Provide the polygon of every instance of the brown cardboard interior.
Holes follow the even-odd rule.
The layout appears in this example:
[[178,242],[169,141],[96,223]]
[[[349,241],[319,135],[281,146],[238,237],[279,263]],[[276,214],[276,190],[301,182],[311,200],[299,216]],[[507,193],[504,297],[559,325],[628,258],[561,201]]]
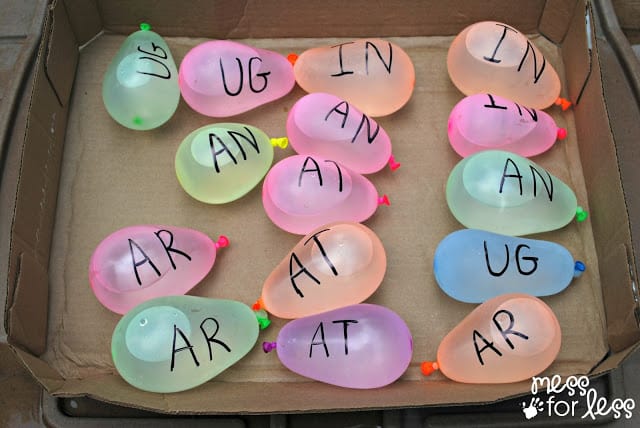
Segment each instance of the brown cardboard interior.
[[[593,373],[608,352],[626,349],[638,340],[630,275],[635,265],[616,152],[608,124],[600,79],[597,52],[587,50],[583,2],[482,2],[458,2],[459,15],[438,4],[387,2],[377,10],[363,11],[364,3],[325,2],[319,6],[282,2],[249,2],[239,9],[235,2],[210,2],[203,12],[173,10],[171,2],[97,2],[68,1],[54,3],[44,31],[27,129],[24,139],[12,220],[6,322],[9,339],[18,355],[50,393],[61,396],[87,395],[107,401],[168,412],[209,413],[277,412],[413,406],[491,401],[527,391],[531,384],[473,385],[455,384],[437,373],[426,379],[419,372],[420,361],[434,359],[439,340],[474,307],[451,300],[437,286],[430,271],[435,247],[445,235],[462,227],[450,214],[443,196],[446,179],[459,157],[448,146],[445,124],[451,108],[463,96],[448,79],[445,58],[453,34],[477,20],[498,19],[527,32],[563,78],[568,96],[578,104],[570,111],[549,110],[560,126],[568,128],[569,138],[534,160],[568,184],[591,214],[589,221],[535,237],[561,243],[589,267],[564,293],[543,299],[554,309],[563,330],[563,345],[558,359],[545,373],[563,375]],[[196,114],[182,100],[172,120],[157,130],[139,133],[120,127],[105,113],[101,96],[102,74],[126,35],[141,21],[150,21],[167,40],[177,62],[204,37],[231,37],[285,54],[362,36],[385,36],[406,50],[416,66],[416,87],[411,101],[399,112],[378,120],[391,136],[400,171],[384,171],[370,177],[380,192],[388,194],[393,205],[381,208],[366,224],[379,235],[387,250],[388,270],[381,288],[367,301],[387,306],[405,318],[414,336],[414,360],[400,381],[380,390],[351,391],[309,381],[286,370],[273,355],[264,355],[258,346],[236,365],[201,387],[178,394],[152,394],[133,389],[118,376],[110,357],[110,335],[119,317],[99,305],[88,284],[87,267],[92,250],[107,234],[126,225],[150,223],[192,227],[213,236],[227,234],[232,246],[221,251],[212,272],[190,294],[232,299],[251,304],[259,296],[263,280],[299,238],[276,229],[262,212],[259,186],[239,201],[220,206],[207,206],[188,197],[175,180],[173,161],[177,145],[191,130],[209,123],[231,121],[255,125],[273,137],[284,136],[286,113],[304,92],[297,87],[283,99],[227,120],[216,120]],[[259,341],[274,340],[285,320],[274,319],[271,327],[260,335]],[[199,17],[214,16],[223,24],[213,27]],[[290,148],[276,153],[276,160],[293,153]],[[95,38],[101,23],[107,31]],[[343,14],[326,14],[339,8]],[[336,25],[325,25],[336,16]]]

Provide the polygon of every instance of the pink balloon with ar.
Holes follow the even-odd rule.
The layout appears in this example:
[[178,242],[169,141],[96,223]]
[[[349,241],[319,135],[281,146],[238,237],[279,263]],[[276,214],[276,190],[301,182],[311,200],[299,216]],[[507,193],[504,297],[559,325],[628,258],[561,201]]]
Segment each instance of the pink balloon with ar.
[[200,282],[210,271],[216,259],[217,249],[228,245],[228,239],[222,235],[216,243],[203,233],[192,229],[172,226],[146,225],[137,225],[123,228],[115,231],[98,244],[91,257],[89,267],[89,277],[91,286],[95,295],[102,304],[113,312],[123,314],[142,302],[158,297],[184,294]]
[[524,106],[497,95],[483,93],[469,96],[462,99],[451,111],[448,122],[448,135],[451,146],[462,158],[484,150],[498,149],[512,152],[524,157],[531,157],[544,152],[551,148],[556,141],[564,139],[568,132],[563,128],[559,128],[552,117],[543,111]]
[[357,304],[302,318],[291,321],[280,330],[276,342],[263,342],[263,351],[268,352],[276,349],[280,361],[290,370],[303,376],[326,383],[348,388],[361,389],[379,388],[394,382],[406,371],[411,361],[413,350],[411,332],[402,318],[395,312],[385,307],[371,304]]
[[358,108],[337,96],[325,93],[312,93],[303,97],[296,102],[290,111],[287,120],[287,134],[290,144],[298,154],[324,157],[336,160],[353,171],[362,174],[369,174],[382,170],[388,163],[393,170],[399,166],[391,156],[391,141],[387,133],[377,122],[361,112]]
[[379,204],[390,204],[386,196],[379,197],[373,184],[365,177],[352,171],[333,160],[315,156],[294,155],[281,160],[271,168],[264,180],[262,196],[264,210],[273,223],[282,229],[291,233],[304,235],[324,224],[340,221],[362,222],[374,214]]
[[229,117],[245,112],[282,97],[290,92],[295,83],[292,64],[282,55],[273,51],[253,47],[236,42],[224,40],[203,42],[190,50],[182,60],[179,71],[179,84],[182,95],[188,105],[201,114],[213,117]]

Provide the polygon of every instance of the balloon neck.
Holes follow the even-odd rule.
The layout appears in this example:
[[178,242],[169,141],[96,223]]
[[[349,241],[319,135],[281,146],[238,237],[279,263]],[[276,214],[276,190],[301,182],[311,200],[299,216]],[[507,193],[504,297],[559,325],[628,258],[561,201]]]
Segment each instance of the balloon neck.
[[286,137],[280,137],[278,138],[272,138],[271,137],[270,142],[272,146],[276,147],[276,146],[282,149],[285,149],[288,145],[288,138]]
[[558,128],[557,133],[557,139],[560,140],[564,140],[567,136],[567,130],[564,128]]
[[275,342],[268,342],[264,341],[262,345],[263,351],[266,353],[268,353],[272,351],[277,348],[277,343]]
[[572,104],[568,99],[560,97],[558,97],[555,102],[555,105],[560,106],[563,111],[566,111]]
[[215,244],[216,249],[218,249],[226,247],[229,245],[229,240],[226,236],[222,235],[221,234]]
[[420,367],[421,371],[424,376],[428,376],[432,374],[435,371],[439,369],[438,363],[437,362],[425,361],[426,362],[422,362]]
[[401,166],[401,164],[395,161],[395,159],[393,155],[391,155],[388,162],[389,168],[392,170],[390,171],[394,171],[397,169]]
[[298,55],[294,53],[291,53],[287,55],[287,59],[290,63],[293,67],[294,66],[299,57]]
[[260,329],[263,330],[267,328],[271,323],[271,321],[269,320],[267,312],[262,309],[258,310],[253,310],[255,311],[255,315],[259,325]]
[[139,27],[141,31],[150,31],[151,29],[151,25],[147,23],[141,23]]
[[582,222],[586,220],[588,216],[588,212],[585,210],[580,206],[578,206],[576,210],[576,219],[578,222]]
[[388,197],[385,193],[385,195],[379,196],[377,201],[378,205],[385,205],[390,206],[390,202]]
[[581,276],[582,274],[586,269],[586,267],[584,263],[580,261],[576,261],[574,267],[574,278],[577,278]]

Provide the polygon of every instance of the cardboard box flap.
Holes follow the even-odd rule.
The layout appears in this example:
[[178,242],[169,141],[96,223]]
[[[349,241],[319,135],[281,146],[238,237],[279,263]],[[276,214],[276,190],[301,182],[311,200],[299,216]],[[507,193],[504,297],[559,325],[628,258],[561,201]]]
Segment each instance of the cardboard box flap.
[[57,8],[54,3],[49,11],[50,29],[50,34],[46,51],[45,68],[47,76],[55,92],[59,102],[63,106],[67,104],[73,83],[78,56],[78,44],[69,22],[64,4]]
[[203,37],[220,39],[231,38],[253,38],[322,37],[327,36],[327,29],[331,27],[331,37],[367,37],[414,36],[423,35],[427,27],[431,35],[454,35],[472,21],[491,20],[506,22],[525,33],[537,32],[538,23],[545,8],[545,2],[488,0],[481,2],[470,2],[460,9],[454,4],[435,1],[426,2],[417,0],[406,1],[364,2],[347,6],[342,0],[331,0],[320,2],[273,1],[267,2],[256,0],[239,1],[195,2],[187,11],[181,3],[146,0],[132,3],[125,0],[109,1],[99,0],[98,5],[106,31],[128,34],[137,29],[140,22],[148,22],[160,34],[166,37],[171,36]]
[[561,43],[570,27],[571,18],[574,14],[576,9],[581,2],[577,1],[553,0],[546,0],[545,7],[539,25],[539,32],[546,37],[555,43]]
[[592,73],[595,38],[595,32],[593,29],[592,11],[589,5],[585,7],[576,6],[572,20],[572,24],[564,39],[563,45],[572,47],[563,50],[564,60],[564,66],[567,74],[573,77],[567,81],[567,86],[562,93],[574,104],[578,104],[584,88]]
[[[18,255],[15,279],[12,279],[14,294],[10,305],[7,309],[8,323],[8,342],[27,350],[37,356],[44,352],[46,343],[48,308],[48,271],[31,256],[30,252],[26,252],[22,249],[17,249]],[[14,247],[21,248],[20,244],[14,239]]]

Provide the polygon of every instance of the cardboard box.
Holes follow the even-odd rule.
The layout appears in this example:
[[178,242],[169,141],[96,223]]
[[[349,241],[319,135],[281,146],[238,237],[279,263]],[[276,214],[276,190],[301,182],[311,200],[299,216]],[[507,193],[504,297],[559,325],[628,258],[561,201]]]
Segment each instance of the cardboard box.
[[[510,24],[530,36],[561,76],[564,95],[575,104],[571,111],[549,110],[559,124],[569,130],[569,138],[534,160],[575,189],[580,204],[591,213],[588,221],[534,237],[559,242],[587,264],[587,271],[564,292],[544,299],[557,314],[564,334],[559,359],[543,374],[600,374],[617,367],[639,342],[635,285],[638,243],[635,198],[620,177],[637,157],[636,149],[616,146],[610,130],[593,21],[591,5],[584,1],[460,1],[455,3],[390,1],[382,3],[329,1],[310,3],[279,1],[241,3],[229,1],[195,2],[189,7],[172,1],[58,1],[49,6],[33,75],[26,86],[8,142],[1,191],[3,206],[0,225],[2,260],[7,260],[8,272],[0,272],[7,287],[5,325],[12,350],[47,391],[54,396],[88,396],[113,403],[171,413],[243,413],[321,411],[488,402],[528,392],[531,382],[497,385],[456,384],[437,373],[426,379],[419,372],[420,361],[434,359],[439,340],[475,307],[452,300],[438,289],[432,274],[433,252],[444,235],[461,228],[447,209],[443,190],[449,173],[459,159],[448,145],[445,125],[451,108],[463,96],[448,79],[445,58],[454,35],[475,21],[496,20]],[[259,187],[237,202],[211,207],[189,198],[175,179],[173,161],[178,144],[191,130],[209,123],[232,120],[257,126],[273,137],[285,135],[286,113],[304,92],[298,86],[285,98],[224,121],[197,115],[182,100],[175,115],[164,127],[148,132],[129,131],[113,121],[102,106],[101,76],[123,39],[145,21],[167,40],[178,63],[190,48],[209,38],[230,38],[285,54],[362,37],[387,37],[406,50],[416,66],[416,85],[412,99],[401,111],[378,120],[392,137],[395,157],[404,165],[395,173],[384,171],[370,177],[380,192],[390,195],[392,207],[380,209],[367,223],[386,244],[389,268],[382,286],[368,301],[390,307],[404,318],[414,335],[414,358],[403,378],[383,389],[358,391],[343,389],[305,379],[286,370],[274,355],[265,355],[258,346],[237,364],[201,387],[175,394],[154,394],[137,390],[122,380],[113,367],[110,352],[111,332],[120,317],[99,305],[88,284],[87,264],[94,247],[113,230],[133,224],[150,223],[192,227],[214,236],[225,233],[233,244],[221,252],[210,275],[190,293],[194,295],[235,299],[251,304],[259,296],[264,279],[300,238],[278,230],[262,212]],[[274,340],[285,321],[277,319],[259,340]],[[289,149],[276,155],[276,160],[294,153]]]

